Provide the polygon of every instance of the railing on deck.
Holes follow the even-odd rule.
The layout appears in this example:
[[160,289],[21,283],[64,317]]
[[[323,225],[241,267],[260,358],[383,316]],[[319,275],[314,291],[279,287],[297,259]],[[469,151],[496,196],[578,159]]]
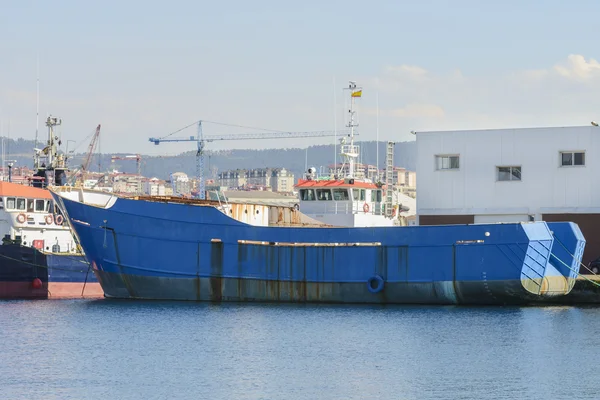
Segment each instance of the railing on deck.
[[383,203],[367,203],[369,206],[369,210],[365,213],[364,208],[365,201],[359,201],[350,202],[342,201],[339,202],[335,201],[314,201],[310,202],[306,201],[302,203],[300,210],[305,213],[324,214],[356,214],[384,215],[384,207]]

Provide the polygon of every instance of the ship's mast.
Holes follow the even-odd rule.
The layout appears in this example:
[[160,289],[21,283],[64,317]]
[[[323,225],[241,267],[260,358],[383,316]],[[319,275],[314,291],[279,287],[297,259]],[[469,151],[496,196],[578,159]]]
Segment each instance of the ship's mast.
[[[52,116],[47,116],[46,125],[48,129],[48,137],[46,145],[43,149],[35,149],[34,167],[37,171],[35,176],[43,179],[43,182],[39,182],[41,187],[46,187],[53,184],[59,186],[65,185],[66,179],[66,165],[64,156],[58,152],[58,147],[62,142],[55,133],[54,128],[62,123],[62,119]],[[55,179],[51,180],[51,170]]]
[[348,136],[348,141],[344,138],[342,139],[341,154],[346,160],[348,164],[348,171],[347,178],[354,178],[355,174],[355,161],[359,155],[359,146],[354,145],[354,138],[355,130],[358,126],[358,122],[356,118],[356,112],[354,108],[355,104],[355,99],[362,96],[362,87],[357,87],[356,82],[350,80],[348,88],[346,88],[350,93],[349,120],[346,127],[350,128],[350,132]]

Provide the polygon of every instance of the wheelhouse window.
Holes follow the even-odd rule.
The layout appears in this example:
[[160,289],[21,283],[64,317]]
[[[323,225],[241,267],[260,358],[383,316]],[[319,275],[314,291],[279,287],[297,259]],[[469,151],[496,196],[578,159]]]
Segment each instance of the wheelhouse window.
[[352,194],[354,202],[355,201],[364,201],[365,199],[365,189],[352,189]]
[[585,166],[585,152],[561,152],[561,166]]
[[381,202],[382,200],[382,191],[380,190],[372,190],[371,193],[371,201],[374,202]]
[[16,201],[16,209],[19,210],[26,210],[26,202],[24,198],[17,198]]
[[16,199],[13,197],[8,197],[6,200],[6,206],[7,210],[14,210],[16,207]]
[[40,199],[36,199],[35,202],[35,211],[38,212],[44,212],[45,210],[45,201]]
[[27,212],[34,212],[34,200],[32,199],[27,199]]
[[497,167],[497,181],[521,181],[521,166],[505,166],[501,167]]
[[459,155],[436,155],[436,170],[452,170],[459,169]]
[[336,201],[348,201],[349,199],[349,194],[347,189],[334,189],[332,190],[333,194],[333,199]]
[[332,197],[330,189],[316,189],[317,199],[320,201],[327,201],[332,199]]
[[316,199],[315,194],[313,189],[300,189],[300,194],[301,200],[306,201],[313,201]]

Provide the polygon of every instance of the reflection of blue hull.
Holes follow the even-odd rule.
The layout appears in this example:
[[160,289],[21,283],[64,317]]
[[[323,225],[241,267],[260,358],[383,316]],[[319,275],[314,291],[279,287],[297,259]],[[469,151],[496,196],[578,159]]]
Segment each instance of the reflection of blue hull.
[[[94,267],[105,294],[109,297],[222,301],[289,301],[312,302],[393,303],[480,304],[528,303],[542,301],[545,297],[568,293],[566,274],[549,263],[554,242],[553,236],[545,222],[521,224],[493,224],[376,228],[329,228],[261,227],[246,225],[228,217],[213,207],[161,203],[119,198],[108,210],[65,199],[53,193],[56,200],[67,214],[85,252]],[[572,229],[564,228],[565,238],[575,236]],[[573,243],[580,244],[578,237]]]

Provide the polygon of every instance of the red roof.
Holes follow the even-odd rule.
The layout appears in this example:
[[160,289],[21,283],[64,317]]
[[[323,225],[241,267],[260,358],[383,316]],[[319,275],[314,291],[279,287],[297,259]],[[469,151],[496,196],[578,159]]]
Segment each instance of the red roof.
[[36,199],[53,199],[50,193],[48,190],[14,183],[1,181],[0,184],[0,196],[7,196],[22,197]]
[[[343,180],[308,180],[300,179],[295,186],[297,188],[329,188],[333,187],[340,188],[352,188],[375,189],[380,189],[374,183],[364,182],[356,180],[355,179],[354,184],[347,183]],[[384,188],[384,186],[381,187]]]

